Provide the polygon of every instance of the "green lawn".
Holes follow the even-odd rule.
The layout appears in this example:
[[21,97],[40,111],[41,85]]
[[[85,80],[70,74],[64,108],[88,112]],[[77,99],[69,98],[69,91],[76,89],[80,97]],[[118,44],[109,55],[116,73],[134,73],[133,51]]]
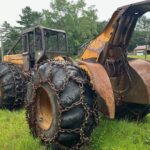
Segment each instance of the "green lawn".
[[[150,115],[144,119],[144,121],[139,123],[135,122],[122,121],[112,120],[108,120],[105,118],[101,119],[101,120],[98,126],[95,130],[89,143],[85,148],[85,150],[150,150]],[[33,139],[29,132],[28,126],[25,117],[25,112],[24,110],[16,111],[17,112],[4,111],[0,110],[0,150],[44,150],[45,148],[37,139]]]
[[[134,58],[145,59],[145,58],[144,54],[143,56],[132,55],[128,55],[129,58]],[[150,60],[150,55],[147,55],[146,58],[146,60]]]

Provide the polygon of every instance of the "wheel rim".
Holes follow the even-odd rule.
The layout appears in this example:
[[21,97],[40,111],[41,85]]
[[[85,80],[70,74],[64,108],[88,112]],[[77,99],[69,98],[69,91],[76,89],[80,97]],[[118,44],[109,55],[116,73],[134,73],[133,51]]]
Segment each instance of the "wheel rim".
[[42,130],[47,130],[51,127],[53,118],[52,109],[51,101],[50,100],[50,96],[49,98],[48,94],[44,88],[41,87],[37,89],[36,95],[37,103],[36,102],[37,107],[35,108],[37,108],[36,115],[36,119],[39,126]]

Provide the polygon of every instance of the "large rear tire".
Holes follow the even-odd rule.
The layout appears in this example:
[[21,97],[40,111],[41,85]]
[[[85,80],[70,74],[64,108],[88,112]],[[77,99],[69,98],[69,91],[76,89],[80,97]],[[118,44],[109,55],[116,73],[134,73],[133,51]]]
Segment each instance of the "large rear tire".
[[28,86],[28,92],[27,118],[31,132],[35,137],[39,137],[41,140],[47,144],[51,143],[54,149],[68,149],[72,148],[77,149],[85,143],[90,135],[93,129],[96,125],[97,119],[97,111],[94,91],[92,90],[89,79],[87,75],[84,71],[77,67],[67,62],[50,61],[42,64],[34,74],[31,82]]
[[10,63],[0,63],[0,108],[4,109],[8,109],[10,110],[14,109],[19,108],[24,104],[24,102],[26,91],[25,77],[24,76],[20,69],[15,65]]

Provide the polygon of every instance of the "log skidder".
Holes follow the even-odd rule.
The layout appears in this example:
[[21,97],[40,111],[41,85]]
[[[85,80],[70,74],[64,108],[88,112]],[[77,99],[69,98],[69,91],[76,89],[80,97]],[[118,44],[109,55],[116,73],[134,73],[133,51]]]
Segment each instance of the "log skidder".
[[31,132],[35,137],[39,137],[43,142],[49,145],[51,142],[54,149],[66,149],[70,148],[77,149],[84,144],[90,135],[93,129],[96,125],[98,117],[97,116],[97,111],[94,91],[92,90],[89,79],[87,75],[83,70],[76,66],[68,62],[62,61],[47,61],[39,66],[37,70],[32,74],[32,81],[28,85],[27,99],[29,99],[27,107],[27,119]]
[[23,74],[19,68],[15,65],[11,63],[0,63],[0,108],[7,109],[11,110],[14,109],[18,108],[24,104],[24,99],[26,92],[26,83],[25,78]]
[[[26,79],[30,80],[27,85],[27,97],[25,103],[27,107],[27,119],[32,133],[35,137],[39,137],[43,142],[48,144],[52,143],[54,149],[66,149],[70,148],[77,149],[84,144],[90,135],[97,122],[97,111],[94,91],[92,89],[90,84],[90,80],[84,71],[75,65],[65,61],[66,60],[70,60],[68,57],[68,53],[67,36],[65,31],[61,30],[53,29],[41,26],[36,26],[23,31],[19,39],[14,45],[2,59],[4,63],[11,63],[17,66],[22,68],[23,74],[28,75]],[[23,86],[20,85],[21,78],[17,83],[16,80],[18,76],[8,77],[16,84],[11,85],[14,89],[22,90]],[[21,48],[19,55],[17,52],[19,46]],[[10,95],[12,99],[12,94],[16,94],[15,91]],[[56,61],[47,61],[52,59]],[[23,93],[21,97],[25,97]],[[12,73],[10,76],[14,73],[11,69]],[[18,97],[18,90],[17,92],[17,99]],[[21,91],[19,95],[20,97]]]

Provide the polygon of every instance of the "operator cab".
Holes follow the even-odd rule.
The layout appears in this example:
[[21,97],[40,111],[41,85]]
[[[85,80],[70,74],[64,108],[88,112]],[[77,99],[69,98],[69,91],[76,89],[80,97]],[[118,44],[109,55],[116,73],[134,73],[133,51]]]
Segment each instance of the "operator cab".
[[24,51],[29,53],[30,57],[31,66],[34,66],[34,64],[39,62],[42,59],[48,58],[50,59],[60,55],[62,56],[66,56],[68,52],[67,41],[67,39],[65,31],[61,30],[52,29],[43,27],[41,26],[37,26],[39,27],[32,28],[25,30],[22,34],[22,39]]
[[67,37],[65,31],[48,28],[42,26],[39,26],[31,28],[24,30],[20,38],[14,46],[8,53],[8,55],[13,54],[17,53],[16,52],[15,50],[18,44],[22,45],[21,47],[21,51],[20,51],[23,58],[23,63],[25,70],[29,70],[29,68],[31,68],[36,64],[40,62],[45,59],[51,59],[58,56],[66,56],[69,54],[68,50],[67,41]]

